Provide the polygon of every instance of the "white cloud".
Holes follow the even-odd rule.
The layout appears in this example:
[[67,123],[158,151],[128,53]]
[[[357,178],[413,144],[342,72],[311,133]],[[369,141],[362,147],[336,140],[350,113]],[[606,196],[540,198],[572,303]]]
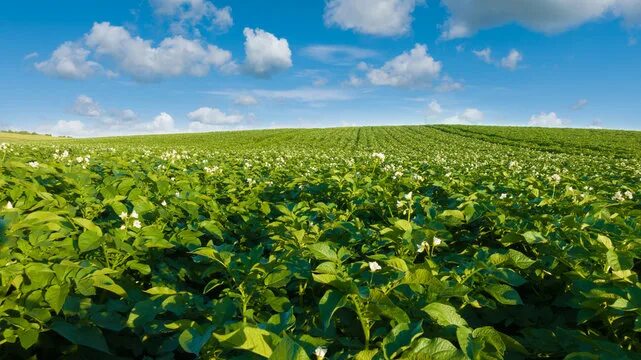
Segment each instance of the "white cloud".
[[85,49],[79,44],[71,42],[65,42],[54,51],[49,59],[35,64],[35,68],[46,75],[67,79],[84,79],[93,74],[102,70],[102,67],[97,63],[86,59],[90,54],[89,50]]
[[40,55],[39,54],[38,52],[32,52],[26,55],[25,55],[23,59],[25,60],[29,60],[35,58],[36,58]]
[[46,131],[50,133],[55,136],[68,136],[75,137],[88,136],[89,132],[83,122],[75,120],[70,121],[64,120],[58,120],[54,126]]
[[572,107],[573,110],[580,110],[587,106],[589,102],[587,99],[579,99]]
[[531,126],[544,127],[559,127],[564,126],[569,124],[569,121],[559,118],[555,112],[545,113],[543,112],[539,114],[531,116],[528,124]]
[[436,86],[436,90],[440,92],[449,92],[462,90],[464,87],[463,83],[456,81],[449,77],[450,76],[445,75],[438,86]]
[[489,47],[481,50],[473,50],[474,55],[476,56],[483,61],[489,64],[493,63],[494,62],[492,56],[492,51]]
[[364,82],[364,80],[363,79],[359,77],[354,75],[350,75],[348,80],[343,83],[346,85],[356,87],[361,86]]
[[103,112],[99,104],[92,99],[92,98],[85,95],[79,95],[76,99],[74,104],[72,108],[72,112],[79,115],[91,117],[97,117],[101,116]]
[[301,53],[306,56],[321,62],[336,65],[351,65],[356,61],[373,57],[379,55],[376,51],[369,49],[345,45],[313,45],[305,47],[301,51]]
[[249,95],[238,95],[234,100],[234,104],[238,105],[247,106],[256,105],[258,104],[258,100],[253,96]]
[[481,50],[474,50],[472,51],[475,56],[484,62],[488,64],[492,64],[503,68],[511,70],[515,70],[523,59],[522,53],[515,49],[511,49],[509,53],[499,61],[495,61],[492,55],[492,48],[486,48]]
[[435,116],[440,114],[444,111],[438,101],[434,100],[432,100],[428,105],[427,111],[427,115],[430,116]]
[[416,44],[413,49],[398,56],[385,63],[381,68],[373,69],[367,73],[367,77],[372,84],[386,86],[403,87],[426,86],[439,76],[442,66],[440,62],[435,60],[427,53],[427,47],[422,44]]
[[641,25],[641,3],[637,0],[487,0],[443,0],[451,15],[445,25],[445,30],[441,36],[446,39],[451,39],[471,36],[480,30],[512,23],[517,23],[529,29],[548,34],[559,33],[578,26],[584,23],[601,18],[609,14],[623,18],[627,25]]
[[259,77],[268,77],[275,73],[285,70],[292,67],[291,52],[287,40],[283,38],[280,39],[272,34],[261,29],[255,29],[245,28],[243,32],[246,39],[244,44],[246,57],[245,64],[247,71]]
[[511,70],[515,70],[520,62],[523,60],[523,56],[518,50],[514,49],[512,49],[507,56],[501,59],[500,64],[501,67]]
[[445,124],[458,124],[469,125],[478,124],[483,121],[485,115],[481,111],[475,108],[468,108],[461,113],[445,119],[442,122]]
[[204,124],[215,125],[226,125],[239,123],[245,118],[241,115],[235,114],[226,114],[220,110],[216,108],[202,107],[190,113],[189,112],[188,117],[192,122],[196,122]]
[[152,122],[143,124],[140,128],[153,133],[167,133],[175,131],[174,125],[174,121],[173,117],[169,114],[165,112],[162,112],[154,118]]
[[213,26],[223,31],[228,30],[233,24],[233,19],[231,15],[231,9],[229,6],[221,8],[216,7],[212,2],[205,0],[150,0],[150,3],[154,9],[154,11],[157,15],[171,18],[174,22],[171,27],[175,32],[182,33],[187,32],[189,25],[194,26],[203,22],[205,27],[209,28]]
[[325,8],[324,19],[326,26],[336,26],[345,30],[349,29],[361,33],[382,36],[393,36],[405,34],[411,30],[412,14],[417,5],[423,4],[424,0],[329,0]]
[[123,71],[127,73],[137,80],[148,81],[185,74],[195,76],[203,76],[209,73],[211,67],[216,67],[222,71],[227,71],[235,66],[230,52],[209,44],[203,45],[199,41],[186,39],[180,36],[165,38],[157,47],[153,46],[151,41],[132,36],[124,27],[114,26],[107,22],[95,23],[90,33],[85,36],[85,43],[99,55],[111,57]]

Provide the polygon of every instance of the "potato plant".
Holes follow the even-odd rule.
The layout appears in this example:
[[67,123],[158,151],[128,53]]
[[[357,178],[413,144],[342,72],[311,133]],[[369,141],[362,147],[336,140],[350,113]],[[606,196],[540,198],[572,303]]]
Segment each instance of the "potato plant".
[[424,126],[256,131],[3,144],[0,149],[0,358],[293,359],[641,359],[641,284],[638,277],[641,248],[641,146],[641,133],[603,131]]

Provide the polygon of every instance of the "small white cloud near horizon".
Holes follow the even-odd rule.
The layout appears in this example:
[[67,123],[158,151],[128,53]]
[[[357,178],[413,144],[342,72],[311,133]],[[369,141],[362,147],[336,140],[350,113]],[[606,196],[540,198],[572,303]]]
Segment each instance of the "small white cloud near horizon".
[[570,122],[568,120],[562,119],[554,112],[544,113],[546,112],[542,112],[537,115],[532,115],[528,123],[529,126],[542,127],[560,127],[569,125]]
[[494,61],[492,57],[492,52],[491,48],[485,48],[481,50],[474,50],[472,51],[475,56],[480,59],[484,62],[490,64],[494,63]]
[[278,38],[270,33],[258,28],[254,29],[249,28],[245,28],[243,32],[246,40],[244,44],[246,57],[244,65],[246,70],[250,73],[258,77],[268,78],[274,74],[288,69],[293,66],[292,59],[292,54],[288,42],[285,38]]
[[381,86],[404,87],[419,87],[431,85],[433,81],[439,77],[442,67],[441,63],[428,54],[428,50],[426,45],[417,43],[409,52],[407,51],[386,62],[382,67],[370,69],[366,74],[367,78],[371,84]]
[[76,99],[72,108],[72,113],[83,116],[92,117],[99,117],[103,114],[103,110],[101,108],[99,104],[90,97],[85,95],[79,95]]
[[358,33],[380,36],[398,36],[410,32],[413,19],[412,14],[417,6],[424,4],[424,0],[329,0],[326,4],[324,15],[324,22],[327,27],[336,26],[344,30],[352,30]]
[[572,107],[572,110],[578,111],[584,108],[588,105],[589,101],[586,99],[583,98],[578,100],[577,101]]
[[443,109],[440,104],[437,100],[433,100],[428,104],[427,109],[427,114],[426,114],[428,118],[434,117],[440,115],[443,111]]
[[217,108],[206,107],[202,107],[189,113],[187,116],[190,121],[204,124],[215,125],[227,125],[240,123],[244,118],[242,115],[236,114],[227,114]]
[[456,125],[454,124],[462,125],[477,125],[481,123],[484,119],[484,113],[478,109],[474,108],[466,108],[463,112],[447,118],[441,121],[444,124]]

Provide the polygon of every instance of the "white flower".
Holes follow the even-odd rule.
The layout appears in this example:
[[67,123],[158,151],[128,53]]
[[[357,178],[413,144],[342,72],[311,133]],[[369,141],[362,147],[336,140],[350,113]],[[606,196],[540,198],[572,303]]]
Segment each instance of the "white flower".
[[322,346],[318,346],[315,350],[314,352],[315,356],[316,354],[317,360],[321,360],[324,359],[327,353],[327,348]]
[[8,201],[5,207],[7,209],[12,209],[14,208],[12,203],[10,202],[12,201]]
[[370,270],[370,271],[375,272],[382,269],[382,268],[375,260],[374,262],[370,262],[368,263]]
[[119,215],[119,217],[123,220],[124,220],[129,217],[128,216],[127,212],[121,212]]
[[138,214],[134,209],[131,214],[131,217],[135,219],[138,219],[139,215]]
[[612,198],[614,200],[621,202],[625,201],[625,199],[621,191],[617,191]]
[[633,200],[634,197],[632,192],[628,190],[628,191],[625,192],[624,195],[626,197],[630,200]]
[[0,143],[0,150],[4,150],[8,149],[8,144],[6,143]]
[[180,197],[180,193],[178,192],[176,192],[175,195],[176,197]]
[[84,158],[80,156],[76,157],[76,162],[81,163],[84,161]]
[[384,162],[385,158],[385,154],[381,153],[373,153],[372,156],[373,158],[378,159],[382,162]]
[[554,174],[550,176],[550,178],[553,182],[558,183],[562,180],[561,179],[560,175],[556,174]]
[[163,206],[167,206],[167,203],[164,199],[161,204]]
[[405,193],[404,198],[409,201],[410,200],[412,200],[413,196],[413,192],[410,192],[406,194]]
[[28,163],[29,166],[33,168],[38,168],[40,164],[38,164],[40,163],[36,161],[32,161]]
[[506,199],[508,195],[506,193],[502,193],[500,196],[500,199]]
[[124,224],[120,226],[120,230],[125,230],[126,228],[126,227]]
[[434,237],[433,240],[433,245],[436,246],[440,246],[438,245],[442,244],[443,240],[437,237]]
[[139,220],[135,220],[133,223],[133,226],[136,228],[140,229],[142,226],[141,222]]
[[425,241],[424,240],[421,244],[417,245],[417,253],[423,253],[425,251],[429,248],[429,243]]
[[396,204],[397,208],[400,208],[404,206],[404,202],[403,202],[399,200],[398,199]]

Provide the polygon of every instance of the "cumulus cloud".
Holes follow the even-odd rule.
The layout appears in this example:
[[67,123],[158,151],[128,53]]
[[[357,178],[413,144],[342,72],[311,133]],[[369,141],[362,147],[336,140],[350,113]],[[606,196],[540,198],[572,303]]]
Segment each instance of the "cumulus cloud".
[[576,111],[585,108],[588,104],[589,103],[587,99],[579,99],[572,107],[572,109]]
[[324,19],[326,26],[336,26],[345,30],[352,30],[359,33],[382,36],[395,36],[404,34],[410,31],[413,18],[412,14],[416,6],[423,4],[424,0],[329,0],[326,5],[324,15]]
[[226,125],[239,123],[245,118],[241,115],[235,114],[227,114],[220,110],[221,109],[206,107],[202,107],[190,113],[189,112],[188,117],[192,122],[196,122],[204,124],[217,125]]
[[174,131],[174,121],[173,117],[169,114],[165,112],[162,112],[154,118],[150,123],[142,124],[141,128],[149,132],[156,133],[168,133]]
[[471,125],[478,124],[482,122],[484,118],[483,112],[475,108],[467,108],[463,112],[447,118],[442,121],[445,124],[452,124]]
[[258,101],[254,96],[248,95],[244,94],[246,95],[238,95],[234,100],[234,104],[239,105],[246,106],[257,105]]
[[243,32],[246,39],[244,44],[246,57],[245,62],[246,70],[252,74],[261,77],[268,77],[276,73],[292,67],[292,54],[286,39],[282,38],[278,38],[272,34],[261,29],[255,29],[245,28]]
[[435,116],[440,114],[444,111],[438,101],[434,100],[433,100],[428,104],[427,111],[427,116],[432,117],[430,116]]
[[59,120],[50,128],[46,131],[56,136],[65,136],[78,137],[87,136],[91,133],[87,129],[85,125],[82,121],[74,120],[69,121],[65,120]]
[[314,45],[305,47],[301,51],[302,54],[320,62],[336,65],[351,65],[356,61],[373,57],[379,55],[376,51],[369,49],[345,45]]
[[523,56],[518,50],[514,49],[511,49],[508,55],[501,59],[500,63],[499,63],[501,67],[511,70],[515,70],[520,62],[523,60]]
[[90,51],[84,48],[80,44],[72,42],[65,42],[54,51],[49,59],[39,62],[34,65],[37,70],[47,75],[60,78],[77,80],[84,79],[93,74],[102,70],[102,67],[96,62],[88,60],[88,56],[90,55]]
[[97,117],[101,116],[103,112],[99,104],[90,97],[85,95],[79,95],[76,99],[74,104],[71,110],[74,114],[91,117]]
[[517,23],[531,30],[551,34],[562,32],[588,22],[610,14],[623,18],[628,25],[641,24],[641,3],[637,0],[540,0],[536,1],[528,0],[443,0],[444,5],[449,9],[450,16],[445,25],[442,35],[443,39],[453,39],[471,36],[480,30],[512,23]]
[[462,90],[464,87],[463,83],[455,80],[450,77],[446,75],[444,76],[443,76],[440,83],[436,86],[436,90],[440,92],[450,92]]
[[224,71],[234,66],[230,52],[209,44],[203,45],[199,41],[186,39],[180,36],[165,38],[157,47],[153,46],[151,41],[132,36],[125,28],[111,25],[109,22],[95,23],[90,33],[85,36],[85,43],[99,55],[111,57],[120,66],[118,67],[138,81],[149,81],[161,78],[183,75],[202,76],[207,75],[212,66]]
[[568,125],[569,121],[559,118],[555,112],[545,113],[543,112],[539,114],[531,116],[528,124],[531,126],[544,127],[559,127]]
[[438,78],[442,67],[441,63],[430,56],[427,51],[427,46],[420,44],[416,44],[414,48],[408,52],[403,53],[385,63],[381,68],[375,68],[368,71],[367,76],[368,80],[374,85],[401,87],[417,87],[430,85],[434,79]]
[[494,61],[492,57],[492,51],[489,47],[481,50],[472,50],[473,54],[484,62],[488,63],[489,64],[493,63]]
[[149,0],[152,6],[156,15],[171,18],[173,22],[171,27],[175,32],[180,33],[188,32],[190,26],[195,26],[202,23],[206,28],[215,27],[222,31],[228,30],[233,24],[233,19],[231,15],[231,9],[229,6],[221,8],[216,7],[212,2],[205,0]]

